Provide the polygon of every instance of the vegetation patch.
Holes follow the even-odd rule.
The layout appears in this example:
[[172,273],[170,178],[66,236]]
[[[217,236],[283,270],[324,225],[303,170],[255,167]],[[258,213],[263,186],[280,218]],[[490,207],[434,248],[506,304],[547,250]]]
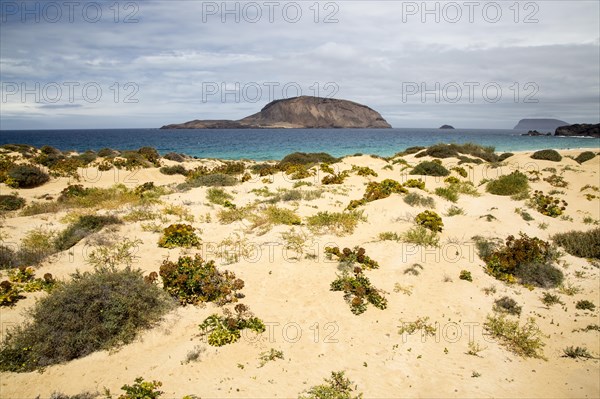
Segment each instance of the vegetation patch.
[[195,230],[190,224],[172,224],[163,230],[163,234],[158,243],[159,247],[167,248],[184,247],[186,248],[198,246],[200,245],[200,238],[196,235]]
[[42,185],[49,181],[49,175],[38,167],[31,165],[16,165],[8,170],[6,180],[3,182],[10,187],[15,188],[34,188]]
[[349,267],[357,263],[361,264],[363,268],[368,269],[375,269],[379,268],[379,264],[368,256],[367,257],[365,249],[357,246],[353,249],[345,248],[341,251],[340,251],[339,247],[326,247],[325,252],[330,258],[333,256],[337,257],[338,261],[343,264]]
[[79,241],[93,233],[100,231],[105,226],[122,223],[120,219],[115,216],[110,215],[106,216],[100,215],[84,215],[79,217],[76,221],[72,223],[56,237],[54,244],[58,252],[59,251],[67,250],[79,242]]
[[415,226],[407,231],[401,235],[401,240],[404,242],[422,246],[428,246],[435,247],[439,246],[439,238],[435,232],[428,229],[423,226]]
[[420,163],[411,170],[410,175],[418,175],[439,176],[447,176],[451,173],[444,166],[439,163],[430,161],[425,161]]
[[535,190],[533,195],[528,204],[530,206],[535,209],[542,214],[547,216],[554,217],[561,216],[566,209],[567,202],[563,200],[557,198],[550,195],[546,195],[541,191]]
[[368,183],[362,199],[351,201],[347,208],[349,210],[355,209],[357,207],[366,203],[386,198],[395,193],[400,194],[408,193],[408,190],[402,186],[399,182],[391,179],[386,179],[380,182],[370,182]]
[[543,348],[546,344],[541,340],[544,336],[535,322],[534,318],[529,318],[524,326],[520,326],[518,321],[508,320],[506,316],[502,315],[488,315],[484,327],[489,334],[494,338],[499,340],[501,344],[514,353],[520,356],[544,359],[543,352]]
[[241,330],[248,329],[257,333],[261,333],[265,331],[265,325],[261,320],[253,315],[245,305],[241,304],[237,304],[232,312],[228,309],[223,309],[223,317],[217,314],[213,314],[204,320],[199,326],[202,335],[208,337],[208,344],[212,346],[222,346],[236,342],[241,338]]
[[362,393],[355,394],[356,387],[352,381],[345,377],[344,372],[331,372],[331,378],[325,380],[325,384],[316,385],[299,395],[299,399],[362,399],[363,397]]
[[0,212],[12,211],[20,209],[25,206],[26,201],[22,198],[17,195],[0,195]]
[[428,196],[424,196],[418,193],[411,192],[407,194],[404,198],[404,202],[411,206],[418,206],[430,208],[435,208],[435,202],[434,198]]
[[518,316],[521,315],[522,307],[518,305],[514,299],[507,296],[504,296],[494,301],[494,310],[498,312],[505,313]]
[[384,292],[372,286],[370,281],[364,274],[362,268],[355,267],[352,275],[346,272],[339,276],[331,283],[330,287],[331,291],[344,291],[344,299],[349,305],[352,313],[356,315],[364,313],[367,309],[368,302],[375,307],[384,310],[387,306],[387,300],[383,295]]
[[531,156],[532,159],[542,160],[546,160],[556,162],[558,162],[562,160],[562,156],[555,150],[551,149],[544,149],[546,150],[541,150],[534,152]]
[[572,231],[556,234],[551,237],[554,243],[565,249],[565,251],[574,256],[585,258],[589,258],[600,259],[600,227],[585,231]]
[[234,301],[244,296],[238,292],[245,286],[243,280],[237,278],[233,272],[228,271],[220,272],[213,261],[205,261],[199,254],[194,257],[184,256],[178,258],[177,262],[165,260],[161,266],[159,273],[163,281],[164,290],[174,297],[178,299],[181,304],[196,304],[204,302],[214,302],[220,306]]
[[309,216],[306,220],[309,229],[315,233],[321,234],[328,233],[339,235],[352,234],[359,221],[364,221],[365,219],[362,213],[357,211],[341,212],[336,212],[322,211],[324,212],[319,212],[315,215]]
[[486,191],[492,194],[497,195],[508,196],[520,194],[528,191],[529,187],[529,181],[526,175],[518,171],[515,171],[510,174],[501,176],[494,180],[488,182],[486,186]]
[[587,161],[592,159],[597,155],[590,151],[586,151],[581,153],[575,158],[575,161],[581,164]]

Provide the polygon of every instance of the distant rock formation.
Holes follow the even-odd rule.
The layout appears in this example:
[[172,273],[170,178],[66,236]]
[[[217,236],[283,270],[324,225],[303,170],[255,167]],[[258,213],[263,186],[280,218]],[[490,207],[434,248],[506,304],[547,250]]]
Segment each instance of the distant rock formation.
[[546,133],[541,133],[536,130],[531,130],[526,133],[521,134],[521,136],[551,136],[551,134],[550,132]]
[[553,119],[521,119],[518,123],[514,128],[516,130],[537,130],[545,133],[550,132],[554,132],[556,128],[561,126],[568,125],[568,123],[561,120]]
[[237,121],[227,120],[196,120],[178,124],[165,125],[160,129],[227,129],[250,128],[392,128],[379,113],[368,107],[351,101],[328,98],[302,96],[292,98],[272,101],[259,112]]
[[600,138],[600,124],[572,124],[574,125],[561,126],[557,128],[555,132],[555,136],[587,136]]
[[438,129],[454,129],[454,127],[450,125],[445,124],[443,125]]

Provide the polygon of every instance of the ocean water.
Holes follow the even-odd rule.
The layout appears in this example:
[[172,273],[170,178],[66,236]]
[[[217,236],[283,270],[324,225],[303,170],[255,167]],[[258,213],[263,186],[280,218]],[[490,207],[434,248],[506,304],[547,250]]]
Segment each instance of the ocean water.
[[487,146],[493,146],[500,152],[544,149],[595,148],[600,147],[600,139],[594,138],[543,136],[538,137],[520,136],[523,131],[490,129],[460,129],[450,130],[411,128],[390,129],[199,129],[185,130],[133,129],[37,130],[0,130],[0,144],[19,143],[37,146],[50,145],[63,150],[98,150],[106,147],[123,150],[137,149],[143,146],[155,147],[162,155],[170,151],[206,158],[267,160],[280,159],[291,152],[326,152],[336,156],[350,155],[358,153],[388,156],[412,146],[427,146],[438,143],[461,143],[472,142]]

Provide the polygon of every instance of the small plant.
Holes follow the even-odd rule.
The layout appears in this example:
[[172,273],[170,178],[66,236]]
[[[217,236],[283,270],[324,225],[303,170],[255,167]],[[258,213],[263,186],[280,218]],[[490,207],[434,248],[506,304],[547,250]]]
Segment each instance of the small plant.
[[416,276],[418,276],[419,275],[421,270],[423,270],[423,266],[417,263],[414,264],[408,267],[404,270],[404,274],[410,274]]
[[259,367],[264,367],[268,362],[277,360],[278,359],[284,359],[284,355],[282,351],[271,348],[270,351],[266,352],[262,352],[259,357],[260,363]]
[[364,167],[353,165],[351,171],[356,173],[359,176],[367,177],[370,176],[377,177],[378,175],[374,170],[368,167]]
[[576,359],[578,358],[587,359],[594,358],[585,347],[581,347],[577,346],[578,347],[569,346],[563,350],[563,357],[567,357]]
[[568,187],[568,182],[564,180],[565,179],[561,176],[554,174],[552,174],[552,175],[548,177],[543,179],[544,181],[548,182],[551,186],[560,188],[564,188]]
[[126,237],[123,237],[110,242],[106,245],[100,245],[90,252],[87,258],[87,263],[88,263],[95,267],[99,267],[103,265],[114,267],[121,264],[129,266],[138,258],[134,253],[137,252],[142,241],[138,239],[132,240]]
[[534,152],[531,156],[532,159],[542,160],[546,160],[556,162],[558,162],[562,160],[562,156],[556,151],[551,149],[544,149],[546,150],[542,150]]
[[407,181],[403,183],[403,186],[409,188],[417,188],[421,190],[424,190],[425,188],[425,183],[423,180],[419,179],[408,179]]
[[417,193],[408,193],[404,198],[404,202],[411,206],[419,206],[429,208],[435,208],[435,200],[431,197],[426,197]]
[[500,340],[501,344],[519,356],[544,359],[542,349],[546,344],[541,340],[544,336],[539,329],[533,318],[529,318],[524,326],[520,326],[518,321],[514,321],[507,319],[505,315],[494,316],[488,315],[484,327],[489,334],[494,338]]
[[184,247],[188,248],[198,246],[200,245],[200,238],[196,235],[195,230],[190,224],[172,224],[163,230],[163,234],[158,243],[159,247],[167,248]]
[[591,230],[585,231],[571,231],[557,234],[551,237],[554,243],[564,248],[571,255],[583,258],[591,258],[600,259],[600,226]]
[[540,298],[542,302],[545,305],[549,307],[553,305],[558,304],[564,305],[559,296],[548,292],[544,292],[542,297]]
[[477,343],[473,341],[469,341],[468,346],[469,350],[468,350],[467,354],[473,356],[479,356],[479,353],[484,350],[488,348],[486,347],[482,347]]
[[214,302],[219,305],[235,302],[244,295],[238,293],[244,286],[243,280],[237,279],[234,273],[229,271],[220,272],[213,261],[205,261],[199,254],[193,258],[188,256],[179,257],[176,263],[166,259],[161,266],[159,273],[163,281],[164,290],[184,304],[196,304],[204,302]]
[[354,211],[346,212],[336,212],[322,211],[324,212],[319,212],[315,215],[309,216],[306,220],[308,226],[311,231],[321,234],[327,232],[328,232],[338,235],[351,234],[356,227],[359,221],[366,220],[361,212]]
[[398,293],[402,293],[409,296],[412,295],[413,286],[404,286],[398,283],[395,283],[394,288],[394,292]]
[[391,179],[386,179],[381,182],[369,182],[362,199],[351,201],[346,210],[352,210],[357,207],[373,201],[386,198],[394,193],[401,194],[406,193],[409,191],[398,182]]
[[593,312],[594,311],[596,307],[594,303],[588,300],[579,300],[576,304],[576,309],[583,310],[588,310]]
[[257,333],[261,333],[265,331],[265,325],[261,320],[253,315],[245,305],[241,304],[237,304],[234,309],[235,314],[228,309],[223,309],[223,316],[214,314],[206,318],[199,326],[202,336],[208,336],[208,344],[212,346],[222,346],[237,342],[241,336],[241,330],[248,329]]
[[355,249],[345,248],[341,251],[340,251],[339,247],[326,247],[325,252],[329,257],[336,256],[340,263],[350,267],[356,263],[361,264],[363,268],[368,269],[375,269],[379,268],[379,264],[368,256],[367,257],[365,249],[357,246],[353,248]]
[[420,163],[415,167],[411,170],[410,175],[418,175],[439,176],[447,176],[451,173],[444,166],[436,162],[429,161],[425,161]]
[[344,376],[344,371],[332,372],[330,379],[325,379],[325,384],[317,385],[312,387],[299,396],[299,399],[362,399],[363,397],[362,393],[355,395],[354,394],[356,387],[353,388],[354,383]]
[[363,273],[361,267],[355,267],[352,276],[346,272],[339,276],[330,284],[330,291],[343,291],[345,301],[349,304],[353,314],[358,315],[366,311],[368,302],[376,307],[383,310],[387,307],[387,299],[382,295],[383,291],[379,290],[371,285],[370,281]]
[[471,282],[473,281],[472,276],[470,271],[465,270],[461,270],[460,274],[459,275],[459,279],[464,280]]
[[178,174],[180,175],[187,176],[189,172],[188,171],[183,165],[179,164],[175,165],[169,166],[164,166],[159,169],[159,170],[162,174],[169,175],[174,175]]
[[441,218],[436,212],[427,210],[420,213],[415,217],[415,223],[420,226],[422,226],[434,232],[441,232],[444,226]]
[[451,168],[451,171],[454,171],[459,175],[464,178],[466,178],[468,175],[467,171],[462,167],[455,167]]
[[498,178],[487,183],[485,190],[492,194],[507,196],[516,195],[525,192],[529,189],[529,185],[527,176],[517,170],[511,174],[498,177]]
[[459,197],[459,193],[451,187],[439,187],[434,190],[435,194],[451,202],[457,202]]
[[401,319],[400,322],[403,323],[399,327],[398,334],[404,334],[406,333],[411,335],[420,330],[423,336],[435,336],[437,329],[432,324],[428,323],[429,317],[419,317],[413,322],[403,322]]
[[226,192],[220,188],[212,187],[207,190],[207,200],[211,203],[219,205],[225,205],[225,203],[230,201],[234,199],[232,195]]
[[515,213],[521,216],[523,220],[527,221],[531,221],[535,219],[528,213],[528,212],[521,208],[515,208]]
[[6,184],[14,188],[34,188],[42,185],[49,181],[49,175],[37,167],[32,165],[16,165],[8,170]]
[[507,296],[503,296],[502,298],[495,300],[494,305],[494,311],[506,313],[511,315],[515,315],[519,316],[522,310],[522,306],[521,308],[514,299]]
[[582,291],[581,287],[569,283],[566,285],[562,285],[562,284],[558,287],[560,292],[565,295],[572,296],[576,295]]
[[465,214],[464,209],[459,207],[455,205],[453,205],[449,207],[446,213],[446,216],[450,217],[458,215],[463,215]]
[[324,176],[321,182],[323,185],[342,184],[349,174],[347,171],[345,171],[338,173]]
[[156,399],[161,396],[164,392],[158,390],[163,384],[159,381],[146,381],[141,377],[137,377],[134,384],[130,386],[126,384],[122,386],[121,390],[122,390],[126,393],[119,396],[118,399]]
[[401,240],[401,236],[399,235],[395,232],[383,232],[378,235],[378,239],[381,241],[397,241],[397,242]]
[[26,201],[22,198],[17,195],[0,195],[0,212],[12,211],[20,209],[25,206]]
[[439,244],[439,239],[436,232],[428,230],[428,229],[422,226],[415,226],[407,231],[401,235],[401,240],[404,242],[424,246],[428,246],[437,247]]
[[486,294],[484,295],[488,296],[492,294],[495,294],[497,291],[495,286],[493,285],[492,285],[488,287],[485,287],[481,290]]

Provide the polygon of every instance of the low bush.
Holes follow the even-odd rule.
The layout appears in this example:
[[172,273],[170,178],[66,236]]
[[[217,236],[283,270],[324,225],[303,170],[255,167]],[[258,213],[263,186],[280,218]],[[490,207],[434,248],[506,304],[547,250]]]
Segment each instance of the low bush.
[[169,152],[163,156],[163,158],[169,160],[180,163],[185,161],[186,159],[184,155],[177,153],[173,152]]
[[463,215],[465,214],[464,209],[461,208],[455,205],[453,205],[449,207],[446,213],[446,216],[450,217],[458,215]]
[[281,160],[280,164],[300,164],[304,165],[320,163],[326,163],[330,164],[335,163],[339,161],[339,159],[334,157],[329,154],[325,153],[310,153],[296,152],[287,155]]
[[544,292],[542,297],[541,298],[542,303],[543,303],[547,306],[551,306],[556,304],[560,304],[564,305],[559,296],[548,292]]
[[212,346],[222,346],[236,342],[241,338],[241,330],[248,329],[257,333],[261,333],[265,331],[265,326],[263,322],[252,314],[244,304],[237,304],[234,309],[235,313],[233,313],[228,309],[223,309],[224,317],[214,314],[205,319],[199,326],[202,336],[208,336],[208,344]]
[[439,176],[447,176],[451,173],[444,166],[435,162],[425,161],[420,163],[411,170],[410,175],[418,175]]
[[525,325],[520,326],[518,321],[514,321],[507,319],[505,315],[493,316],[488,315],[484,327],[491,337],[500,340],[500,343],[519,356],[544,359],[542,350],[545,344],[542,340],[544,336],[535,322],[534,318],[529,318]]
[[361,212],[356,211],[342,212],[336,212],[322,211],[324,212],[319,212],[315,215],[309,216],[306,220],[309,229],[315,233],[321,234],[328,233],[339,235],[351,234],[357,226],[359,221],[366,220]]
[[219,205],[224,205],[234,199],[232,195],[226,192],[223,189],[214,187],[207,190],[207,200],[211,203]]
[[403,186],[409,188],[417,188],[423,190],[425,189],[425,183],[423,180],[419,179],[408,179],[407,181],[403,183]]
[[172,302],[158,286],[144,282],[141,271],[128,268],[120,270],[112,268],[98,268],[93,272],[75,273],[70,281],[60,284],[48,295],[38,300],[29,312],[28,320],[24,324],[10,331],[0,348],[0,371],[23,372],[30,371],[82,357],[96,351],[110,349],[132,341],[140,330],[153,326],[172,306]]
[[408,193],[404,198],[404,202],[411,206],[418,206],[430,208],[435,208],[435,201],[432,197],[420,195],[419,193]]
[[596,306],[594,303],[588,300],[579,300],[576,304],[576,309],[583,310],[588,310],[593,312],[595,310]]
[[531,198],[527,204],[542,214],[547,216],[554,217],[561,216],[566,209],[567,202],[565,201],[550,195],[546,195],[541,191],[535,190]]
[[556,234],[551,237],[554,243],[564,248],[571,255],[583,258],[591,258],[600,259],[600,227],[586,231],[572,231]]
[[494,311],[506,313],[511,315],[515,315],[520,316],[522,309],[522,307],[518,305],[514,299],[507,296],[502,296],[504,297],[498,299],[494,301]]
[[532,159],[542,160],[546,160],[556,162],[558,162],[562,160],[562,156],[556,151],[552,149],[544,149],[546,150],[541,150],[534,152],[531,156]]
[[420,213],[415,217],[415,223],[420,226],[422,226],[434,232],[441,232],[443,228],[443,224],[442,219],[436,212],[428,210]]
[[352,165],[352,167],[351,171],[356,173],[359,176],[366,177],[370,176],[377,177],[378,175],[374,170],[369,167],[362,167],[354,165]]
[[207,175],[196,175],[198,176],[189,175],[187,181],[177,186],[180,190],[188,190],[192,188],[201,187],[203,186],[212,187],[235,186],[239,181],[234,177],[229,175],[223,174],[209,174]]
[[348,177],[348,171],[344,171],[339,173],[327,175],[322,178],[321,182],[323,185],[342,184],[347,177]]
[[353,388],[354,384],[352,381],[345,377],[344,372],[340,371],[341,372],[332,372],[330,379],[325,378],[325,383],[311,387],[311,388],[299,395],[299,399],[362,399],[362,393],[354,394],[356,387]]
[[346,209],[351,210],[357,207],[373,201],[386,198],[394,193],[401,194],[408,193],[408,190],[402,186],[399,182],[391,179],[386,179],[380,182],[370,182],[368,183],[362,199],[358,200],[352,200]]
[[379,264],[368,256],[367,257],[365,249],[357,246],[353,249],[345,248],[341,251],[340,251],[339,247],[326,247],[325,252],[329,257],[336,256],[339,262],[347,266],[351,266],[355,263],[362,264],[363,268],[370,269],[374,269],[379,268]]
[[163,234],[158,243],[159,247],[169,248],[182,247],[186,248],[198,246],[200,245],[200,238],[196,235],[195,230],[190,224],[172,224],[163,230]]
[[141,147],[137,152],[148,161],[154,165],[155,166],[160,166],[160,156],[158,152],[155,148],[151,147]]
[[364,274],[361,267],[355,267],[353,271],[353,275],[346,273],[338,277],[331,283],[330,287],[331,291],[343,291],[345,301],[349,304],[353,314],[358,315],[366,311],[368,302],[377,308],[384,309],[387,307],[387,299],[383,296],[383,292],[372,286],[369,279]]
[[498,158],[498,162],[502,162],[515,154],[508,152],[501,154]]
[[457,191],[451,187],[439,187],[434,190],[435,194],[451,202],[457,202],[459,195],[458,191]]
[[581,164],[587,161],[592,159],[597,155],[590,151],[586,151],[581,153],[575,158],[575,161]]
[[97,152],[98,157],[111,158],[119,155],[119,152],[115,150],[108,148],[103,148]]
[[[143,377],[138,377],[134,379],[134,384],[130,386],[126,384],[120,388],[126,393],[119,396],[118,399],[157,399],[165,392],[157,390],[163,385],[160,381],[144,381]],[[107,393],[106,399],[112,399],[112,397]],[[67,398],[70,399],[80,399],[78,398]]]
[[470,271],[465,270],[461,270],[460,274],[459,275],[459,279],[471,282],[473,281],[472,276]]
[[0,195],[0,212],[11,211],[18,210],[25,206],[26,201],[22,198],[17,195]]
[[7,173],[7,179],[6,183],[11,182],[10,186],[16,188],[34,188],[42,185],[49,181],[49,175],[36,166],[30,165],[16,165],[9,169]]
[[119,224],[121,223],[120,219],[115,216],[89,215],[85,215],[79,217],[76,221],[72,223],[56,237],[54,245],[58,251],[67,250],[76,244],[81,240],[91,234],[100,231],[103,227],[114,224]]
[[428,229],[422,226],[417,226],[410,229],[401,235],[401,240],[404,242],[424,246],[428,246],[437,247],[439,244],[439,239],[436,232],[428,230]]
[[193,258],[188,256],[179,257],[177,262],[165,260],[160,267],[159,274],[163,281],[163,288],[172,296],[176,298],[183,304],[196,304],[204,302],[214,302],[220,306],[234,301],[244,296],[238,292],[245,286],[243,280],[237,279],[234,273],[229,271],[220,272],[213,261],[205,261],[199,254]]
[[159,169],[159,170],[162,174],[169,175],[174,175],[178,174],[180,175],[187,176],[188,172],[186,168],[182,165],[178,164],[179,165],[168,166],[164,166]]
[[518,171],[515,171],[510,174],[501,176],[487,183],[486,187],[486,191],[492,194],[498,195],[509,196],[519,194],[525,192],[529,189],[529,184],[527,176]]

